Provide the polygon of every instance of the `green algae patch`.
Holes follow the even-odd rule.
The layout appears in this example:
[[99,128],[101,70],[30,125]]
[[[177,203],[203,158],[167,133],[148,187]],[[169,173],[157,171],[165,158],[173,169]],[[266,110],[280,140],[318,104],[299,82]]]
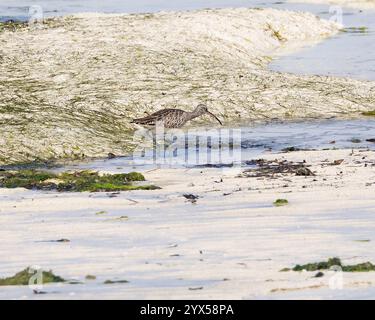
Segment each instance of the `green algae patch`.
[[28,23],[27,22],[10,20],[5,22],[0,22],[0,32],[7,31],[12,31],[14,32],[18,30],[25,29],[28,27]]
[[124,283],[129,283],[129,281],[127,280],[106,280],[102,283],[105,284],[109,284]]
[[[33,271],[29,268],[27,268],[15,274],[14,276],[0,279],[0,286],[21,285],[28,285],[29,283],[30,278],[35,274],[35,271]],[[48,283],[65,282],[66,280],[61,277],[56,275],[50,270],[51,271],[42,271],[42,282],[43,284]]]
[[273,202],[273,205],[278,207],[280,206],[284,206],[288,204],[289,203],[288,200],[284,199],[277,199],[277,200]]
[[375,116],[375,110],[371,110],[371,111],[362,112],[362,115],[367,116]]
[[9,21],[0,22],[0,33],[6,31],[16,32],[23,30],[30,30],[50,28],[67,27],[77,19],[73,17],[67,17],[64,22],[57,18],[47,18],[33,24],[31,24],[27,21],[19,21],[10,19]]
[[326,261],[314,263],[310,263],[302,265],[297,264],[294,268],[291,269],[294,271],[303,271],[301,270],[312,271],[325,270],[330,268],[333,266],[338,266],[342,267],[342,264],[340,259],[338,258],[330,258],[325,262]]
[[350,265],[342,266],[342,270],[348,272],[366,272],[375,271],[375,265],[370,262],[364,262],[366,263],[361,263],[354,265]]
[[45,181],[56,178],[56,175],[52,173],[42,171],[30,170],[22,170],[18,171],[4,171],[0,172],[0,187],[5,188],[14,188],[21,187],[31,189],[38,186],[45,185]]
[[103,211],[96,212],[95,214],[97,215],[101,215],[108,214],[108,212],[103,210]]
[[161,188],[153,185],[140,185],[142,186],[136,185],[115,185],[108,183],[105,184],[97,184],[93,185],[87,190],[82,190],[80,191],[100,192],[121,191],[142,190],[154,190],[159,189]]
[[279,271],[281,272],[286,272],[291,271],[291,268],[284,268]]
[[267,23],[267,26],[266,31],[270,31],[272,36],[273,37],[277,39],[277,40],[281,42],[285,42],[287,39],[282,36],[280,32],[280,31],[274,29],[271,25],[272,24]]
[[347,272],[366,272],[375,271],[375,265],[370,262],[361,263],[353,265],[343,265],[340,259],[336,257],[330,258],[326,261],[318,262],[314,263],[310,263],[302,265],[297,264],[294,268],[284,268],[279,271],[313,271],[328,270],[333,267],[336,266],[340,267],[342,271]]
[[150,190],[159,189],[159,187],[152,185],[134,185],[133,182],[145,181],[144,177],[141,173],[135,172],[116,174],[99,174],[98,172],[90,171],[65,172],[58,174],[44,171],[32,170],[21,170],[17,171],[0,171],[0,188],[25,188],[31,190],[55,190],[63,192],[85,192],[83,191],[96,192],[125,191],[132,190]]
[[355,33],[359,33],[364,34],[368,33],[369,30],[368,27],[364,26],[359,26],[361,27],[351,27],[345,28],[341,30],[342,32]]

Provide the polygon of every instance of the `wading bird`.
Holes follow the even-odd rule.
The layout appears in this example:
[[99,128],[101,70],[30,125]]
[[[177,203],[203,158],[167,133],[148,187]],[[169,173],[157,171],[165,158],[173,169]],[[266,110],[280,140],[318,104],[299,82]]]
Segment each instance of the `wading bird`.
[[198,117],[206,114],[212,117],[218,121],[222,126],[222,123],[215,115],[208,111],[207,105],[200,104],[191,112],[184,111],[180,109],[163,109],[156,112],[148,116],[141,118],[135,119],[131,122],[141,125],[148,126],[155,126],[157,122],[163,123],[165,128],[179,128],[186,124],[189,121]]

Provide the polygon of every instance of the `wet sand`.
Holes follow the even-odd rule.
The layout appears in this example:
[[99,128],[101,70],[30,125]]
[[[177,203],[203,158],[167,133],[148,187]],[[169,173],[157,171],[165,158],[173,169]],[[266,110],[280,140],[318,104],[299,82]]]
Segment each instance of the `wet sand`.
[[[34,295],[28,287],[2,287],[0,298],[58,299],[63,298],[111,298],[120,299],[151,298],[244,299],[297,297],[332,298],[365,296],[375,282],[375,272],[344,273],[344,290],[329,290],[328,283],[332,274],[328,272],[321,278],[312,278],[317,272],[279,272],[282,268],[310,262],[323,261],[330,257],[339,257],[347,264],[375,261],[375,255],[372,250],[374,219],[375,152],[370,150],[348,150],[307,151],[262,155],[265,160],[304,162],[316,176],[296,176],[293,172],[282,175],[250,177],[236,170],[208,168],[194,169],[160,169],[145,173],[148,180],[162,187],[161,190],[123,192],[113,196],[103,193],[79,193],[75,194],[1,189],[0,224],[8,227],[2,231],[0,276],[10,276],[30,265],[39,265],[67,279],[80,280],[82,284],[47,285],[42,289],[48,294]],[[290,204],[277,208],[272,204],[277,198],[287,199]],[[199,195],[195,204],[184,197],[185,193]],[[102,284],[107,279],[130,281],[122,284]],[[70,239],[65,244],[44,240]],[[97,280],[84,280],[87,274],[95,275]],[[104,209],[106,213],[96,215]]]

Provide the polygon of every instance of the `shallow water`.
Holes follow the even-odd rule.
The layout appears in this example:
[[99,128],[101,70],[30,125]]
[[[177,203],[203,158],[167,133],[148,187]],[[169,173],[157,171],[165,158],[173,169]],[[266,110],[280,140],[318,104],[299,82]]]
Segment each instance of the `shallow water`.
[[[342,8],[342,20],[345,28],[357,27],[355,28],[367,27],[360,32],[348,29],[348,32],[343,32],[334,37],[315,46],[301,51],[289,56],[285,56],[272,62],[270,66],[271,70],[304,74],[315,74],[351,77],[362,79],[375,80],[375,59],[374,55],[375,49],[375,11],[362,11],[354,9]],[[94,0],[43,0],[39,1],[29,0],[5,0],[0,2],[0,21],[11,19],[27,20],[29,16],[29,6],[41,5],[45,17],[82,12],[125,13],[153,12],[167,10],[189,10],[207,8],[240,7],[269,7],[299,11],[308,11],[328,20],[336,13],[329,13],[330,5],[318,5],[291,3],[268,0],[180,0],[176,1],[158,0],[125,1],[117,0],[98,1]]]
[[[146,150],[143,154],[139,152],[131,157],[120,157],[112,159],[103,159],[90,162],[64,166],[61,170],[73,170],[82,169],[99,170],[111,172],[138,171],[147,171],[156,168],[207,167],[221,167],[225,170],[230,170],[234,167],[247,166],[246,161],[261,158],[263,154],[277,153],[288,147],[293,147],[301,149],[336,149],[367,148],[375,151],[375,143],[366,140],[375,138],[375,120],[331,120],[308,122],[280,123],[272,123],[234,129],[219,129],[215,130],[197,129],[190,131],[180,132],[174,135],[174,139],[170,136],[166,135],[165,149],[155,153],[152,148]],[[188,141],[193,143],[184,143]]]
[[[273,70],[283,72],[289,72],[302,75],[328,75],[354,78],[364,80],[375,80],[375,11],[363,11],[345,8],[343,11],[343,23],[345,32],[341,32],[328,40],[290,55],[281,57],[273,61],[269,66]],[[309,6],[308,10],[325,19],[329,19],[331,14],[328,11],[328,6]]]

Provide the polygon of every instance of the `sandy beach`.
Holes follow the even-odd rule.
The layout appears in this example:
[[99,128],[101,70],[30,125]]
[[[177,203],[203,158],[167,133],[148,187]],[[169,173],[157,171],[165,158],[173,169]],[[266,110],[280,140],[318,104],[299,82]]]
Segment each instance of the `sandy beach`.
[[[283,268],[310,262],[323,261],[330,257],[338,257],[348,264],[375,261],[375,256],[372,250],[374,219],[375,152],[363,150],[330,150],[326,151],[303,151],[264,155],[263,160],[299,163],[304,161],[315,176],[298,176],[294,173],[252,176],[255,169],[250,169],[250,173],[211,168],[199,169],[170,169],[154,170],[146,174],[146,178],[160,186],[162,190],[124,192],[113,197],[108,194],[82,193],[78,194],[44,193],[19,189],[0,191],[1,202],[0,223],[8,227],[2,231],[2,238],[0,275],[9,276],[29,265],[38,265],[68,279],[82,282],[78,284],[44,285],[45,295],[34,295],[28,287],[2,287],[0,298],[41,298],[54,299],[69,298],[160,299],[253,299],[294,297],[298,294],[311,298],[353,298],[364,296],[374,287],[375,276],[373,272],[343,273],[343,290],[329,290],[329,280],[334,274],[328,270],[322,278],[314,278],[315,272],[279,272]],[[273,202],[278,198],[287,199],[290,204],[280,207],[273,206]],[[199,196],[195,204],[183,197],[187,192]],[[107,279],[130,281],[122,284],[102,284]],[[47,242],[61,238],[70,239],[67,243]],[[96,280],[84,280],[87,274],[96,275]],[[335,160],[344,160],[336,165]],[[104,214],[95,214],[103,210]]]

